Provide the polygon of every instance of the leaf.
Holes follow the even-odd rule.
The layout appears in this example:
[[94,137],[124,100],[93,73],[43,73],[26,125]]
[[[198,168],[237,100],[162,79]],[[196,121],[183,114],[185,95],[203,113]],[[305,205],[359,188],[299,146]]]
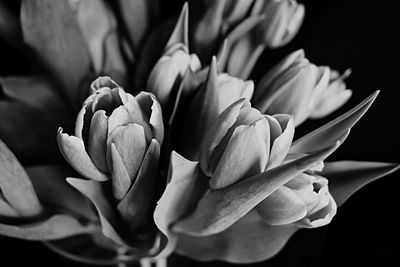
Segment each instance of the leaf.
[[289,153],[305,153],[320,149],[322,147],[333,143],[337,140],[339,135],[341,135],[356,124],[358,120],[362,117],[372,104],[380,91],[376,91],[368,97],[358,105],[349,111],[319,128],[311,132],[292,143]]
[[50,205],[51,207],[74,215],[74,217],[80,218],[84,218],[85,220],[96,221],[98,220],[98,216],[93,210],[90,202],[78,191],[66,182],[65,178],[76,173],[70,168],[64,165],[37,165],[39,166],[27,167],[26,170],[32,182],[34,188],[37,193],[39,200],[46,205]]
[[68,237],[75,235],[85,234],[93,232],[96,228],[92,225],[83,225],[76,220],[75,218],[65,214],[61,215],[55,215],[43,221],[35,223],[30,224],[14,225],[9,225],[0,223],[0,234],[6,236],[23,239],[30,240],[51,240],[60,239]]
[[399,169],[399,165],[391,163],[372,162],[354,161],[339,161],[335,162],[325,162],[325,166],[321,173],[321,175],[329,179],[329,189],[338,206],[340,206],[353,194],[364,186],[376,180],[392,173]]
[[177,222],[172,228],[174,232],[197,236],[205,236],[215,234],[221,232],[229,227],[244,216],[258,204],[298,174],[303,172],[328,156],[339,146],[339,141],[334,145],[299,159],[280,166],[249,178],[234,184],[224,189],[209,191],[199,202],[195,210],[188,216]]
[[1,194],[14,210],[23,217],[32,217],[40,215],[43,211],[43,208],[38,199],[35,191],[27,174],[14,155],[0,139],[0,190]]
[[87,197],[94,205],[98,213],[99,218],[101,223],[102,233],[107,237],[118,244],[124,246],[126,246],[124,242],[114,227],[117,225],[117,217],[116,210],[111,206],[112,194],[105,189],[106,184],[96,181],[79,179],[77,178],[67,178],[67,182]]
[[292,224],[286,225],[272,226],[263,222],[256,212],[250,211],[249,213],[223,232],[213,235],[201,237],[186,235],[182,233],[178,235],[178,244],[176,251],[180,254],[200,261],[221,260],[241,264],[259,262],[270,258],[277,254],[284,246],[292,235],[296,232],[298,228]]
[[189,12],[188,8],[188,4],[186,1],[182,9],[177,22],[176,23],[175,27],[164,49],[165,50],[167,50],[174,45],[179,43],[183,44],[187,47],[189,47],[188,34],[188,12]]
[[21,21],[24,40],[40,58],[46,66],[54,75],[62,85],[66,95],[71,103],[75,104],[79,95],[78,89],[85,75],[89,73],[91,65],[90,57],[87,45],[83,37],[74,12],[67,1],[39,0],[35,1],[23,0],[21,7]]
[[171,153],[168,177],[168,183],[161,197],[158,201],[157,206],[154,212],[154,220],[160,231],[168,238],[168,242],[167,246],[162,253],[164,255],[169,255],[175,247],[176,241],[176,237],[170,230],[171,224],[177,221],[194,209],[198,201],[208,187],[208,179],[201,171],[198,162],[194,162],[187,160],[175,152]]

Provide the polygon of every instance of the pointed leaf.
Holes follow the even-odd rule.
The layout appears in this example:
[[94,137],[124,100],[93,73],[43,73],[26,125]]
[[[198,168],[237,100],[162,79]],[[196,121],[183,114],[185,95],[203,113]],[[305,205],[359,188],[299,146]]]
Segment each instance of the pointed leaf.
[[336,141],[339,135],[341,135],[346,131],[355,125],[360,118],[364,115],[378,95],[379,91],[377,91],[371,95],[355,107],[341,116],[304,136],[294,142],[293,143],[290,150],[290,153],[304,153],[313,151],[332,143]]
[[349,197],[361,188],[371,182],[392,173],[399,169],[399,164],[373,162],[351,161],[338,161],[336,162],[325,162],[325,166],[321,173],[321,175],[329,179],[329,184],[330,192],[337,204],[337,206],[341,206]]
[[248,212],[291,179],[327,157],[339,146],[339,141],[334,145],[302,158],[280,166],[232,185],[226,188],[212,191],[205,195],[199,202],[194,212],[189,215],[175,224],[172,229],[177,232],[197,236],[204,236],[218,233],[226,229],[248,213]]
[[57,136],[57,139],[60,150],[66,161],[78,172],[82,175],[87,178],[96,180],[101,181],[105,181],[109,179],[105,174],[98,170],[89,156],[85,150],[84,144],[82,140],[74,136],[70,136],[64,133],[63,132],[62,128],[59,128]]
[[189,47],[188,34],[188,4],[186,1],[182,9],[179,17],[174,29],[165,47],[165,50],[167,50],[172,46],[176,44],[181,43],[185,45],[187,47]]
[[0,139],[0,192],[2,196],[19,215],[26,217],[32,217],[42,214],[43,208],[38,199],[35,191],[27,174],[14,155]]
[[83,225],[77,220],[73,217],[63,214],[64,215],[55,215],[46,220],[39,222],[30,224],[14,225],[9,225],[0,223],[0,234],[11,237],[29,240],[51,240],[60,239],[76,235],[87,234],[95,231],[97,229],[92,225]]

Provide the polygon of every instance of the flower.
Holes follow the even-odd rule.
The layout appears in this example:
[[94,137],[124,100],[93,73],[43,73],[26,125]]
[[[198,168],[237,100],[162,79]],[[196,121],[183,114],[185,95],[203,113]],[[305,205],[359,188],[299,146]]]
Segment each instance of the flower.
[[[178,253],[200,260],[223,260],[238,263],[250,263],[267,259],[279,252],[293,234],[301,228],[314,228],[328,224],[336,213],[336,208],[364,184],[399,168],[396,164],[368,163],[376,169],[370,174],[363,162],[325,162],[325,159],[343,143],[352,127],[366,111],[376,97],[376,92],[347,113],[293,142],[294,126],[293,119],[288,115],[263,115],[257,110],[251,107],[248,101],[241,99],[230,106],[220,115],[203,140],[200,158],[200,162],[190,161],[174,152],[171,157],[168,184],[158,204],[154,214],[155,221],[160,230],[168,237],[171,247],[175,247]],[[347,169],[350,163],[354,168]]]
[[255,91],[253,100],[254,106],[262,112],[271,114],[280,113],[293,114],[296,126],[300,124],[308,118],[318,118],[326,116],[340,107],[348,101],[352,94],[351,90],[347,89],[344,80],[349,74],[349,71],[340,76],[337,71],[333,71],[328,67],[319,67],[311,63],[305,58],[303,50],[297,50],[286,57],[267,73],[258,84]]
[[[84,103],[76,122],[75,137],[64,134],[61,128],[58,132],[58,144],[65,159],[76,171],[89,180],[74,178],[67,178],[68,182],[91,200],[100,215],[104,235],[120,246],[142,248],[147,248],[153,245],[156,231],[151,222],[151,216],[156,195],[158,176],[157,168],[161,145],[163,141],[164,132],[160,105],[152,94],[144,92],[140,93],[135,97],[127,93],[117,84],[108,77],[100,77],[91,84],[93,92]],[[127,230],[130,235],[120,235]],[[110,183],[103,183],[109,179]],[[108,186],[111,192],[106,191]]]

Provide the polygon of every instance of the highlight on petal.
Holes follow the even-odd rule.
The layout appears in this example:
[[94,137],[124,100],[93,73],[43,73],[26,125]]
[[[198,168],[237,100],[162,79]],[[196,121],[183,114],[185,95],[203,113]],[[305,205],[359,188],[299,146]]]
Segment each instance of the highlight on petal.
[[124,163],[115,146],[112,142],[110,148],[111,149],[112,171],[111,179],[112,183],[112,189],[114,197],[118,200],[122,199],[128,191],[130,187],[131,183],[131,179],[130,178],[127,170],[125,167]]
[[164,133],[164,127],[163,123],[162,110],[160,104],[154,95],[150,93],[146,92],[140,92],[136,97],[137,101],[149,120],[150,125],[152,126],[152,130],[154,138],[161,144],[163,143]]
[[88,153],[93,162],[97,168],[101,171],[105,173],[109,172],[106,161],[106,147],[108,131],[108,119],[104,110],[99,110],[94,113],[91,121],[88,142]]
[[64,131],[60,127],[57,133],[57,140],[60,150],[64,157],[67,162],[78,172],[86,178],[95,180],[100,181],[105,181],[109,179],[105,174],[98,170],[89,156],[85,150],[84,144],[82,140],[74,136],[70,136],[62,132]]
[[342,205],[351,195],[367,184],[398,170],[399,164],[375,162],[353,161],[338,161],[336,162],[326,162],[324,168],[321,173],[321,175],[328,178],[330,185],[330,192],[336,202],[338,207]]
[[336,144],[299,159],[280,166],[234,184],[223,189],[211,191],[202,197],[196,208],[191,214],[174,224],[172,229],[176,232],[196,236],[204,236],[218,233],[226,229],[237,221],[246,214],[258,204],[298,174],[303,172],[316,163],[324,159],[328,156],[339,146],[339,141]]
[[43,208],[38,198],[30,180],[24,169],[20,164],[14,155],[0,139],[0,198],[3,198],[10,207],[22,217],[31,217],[39,215],[43,212]]
[[313,151],[336,141],[339,135],[341,135],[346,131],[355,125],[360,118],[364,115],[378,95],[379,91],[377,91],[371,95],[355,107],[341,116],[302,137],[294,142],[293,143],[290,149],[290,153],[304,153]]

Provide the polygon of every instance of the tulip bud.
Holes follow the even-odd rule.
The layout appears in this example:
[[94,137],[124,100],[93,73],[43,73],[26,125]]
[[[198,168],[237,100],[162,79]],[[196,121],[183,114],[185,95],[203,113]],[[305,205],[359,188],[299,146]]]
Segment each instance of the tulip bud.
[[264,14],[266,19],[255,28],[254,33],[255,38],[261,38],[261,43],[270,48],[277,48],[286,44],[292,40],[297,33],[304,19],[305,9],[303,4],[298,4],[296,0],[259,0],[255,2],[252,12],[253,15],[258,14]]
[[201,65],[200,61],[197,56],[198,55],[188,53],[187,47],[181,44],[177,44],[167,51],[158,61],[153,68],[149,76],[147,83],[147,90],[155,94],[163,107],[167,105],[171,92],[176,84],[178,84],[182,79],[184,74],[189,67],[194,72],[200,69]]
[[347,74],[339,77],[336,71],[331,76],[331,70],[327,67],[319,67],[309,62],[304,56],[304,50],[298,50],[285,58],[266,74],[259,83],[255,91],[253,100],[255,107],[264,113],[273,114],[279,113],[292,114],[295,120],[295,124],[298,125],[305,121],[308,117],[318,118],[327,115],[343,105],[351,97],[351,91],[347,89],[343,81]]

